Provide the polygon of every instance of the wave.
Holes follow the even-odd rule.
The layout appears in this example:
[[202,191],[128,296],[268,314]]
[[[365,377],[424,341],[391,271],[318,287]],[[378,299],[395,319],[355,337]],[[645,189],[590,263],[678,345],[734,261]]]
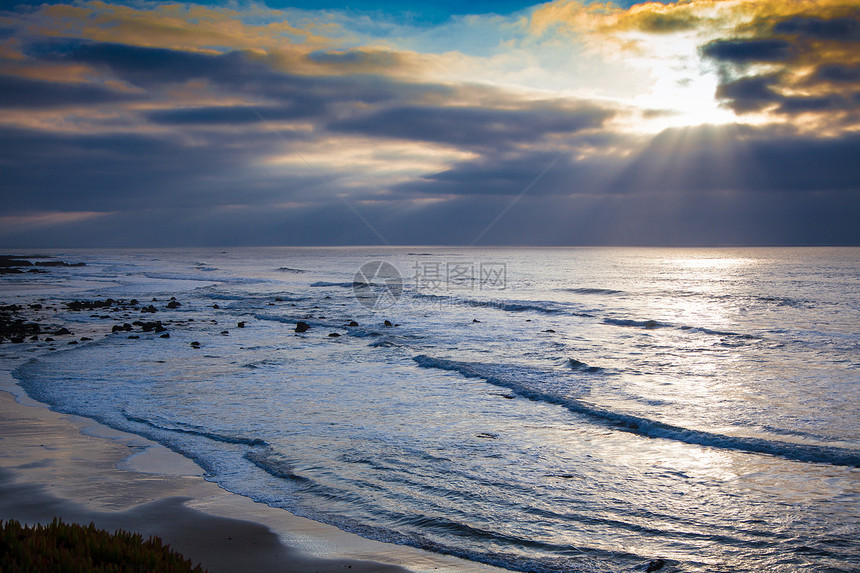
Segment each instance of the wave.
[[318,281],[307,286],[316,287],[329,287],[352,288],[359,287],[382,286],[386,285],[377,285],[373,283],[368,283],[361,281],[353,281],[342,283],[333,283],[325,281]]
[[236,285],[253,284],[260,284],[268,282],[266,279],[253,278],[247,277],[225,277],[221,276],[215,277],[208,277],[197,274],[189,274],[166,272],[144,272],[139,275],[150,279],[178,281],[194,281],[212,283],[219,283]]
[[710,329],[702,327],[680,326],[679,329],[711,335],[729,337],[735,337],[748,340],[760,340],[762,337],[756,335],[740,333],[729,331],[723,331]]
[[271,447],[266,447],[266,450],[256,451],[252,451],[245,453],[243,457],[264,471],[277,478],[290,480],[303,483],[308,483],[313,480],[297,474],[292,464],[282,459],[278,459],[277,455]]
[[288,267],[279,267],[276,271],[291,273],[304,273],[309,272],[306,270]]
[[611,295],[624,294],[624,291],[612,289],[604,288],[588,288],[585,287],[581,288],[563,288],[558,290],[579,294],[607,295]]
[[561,314],[583,317],[591,317],[591,314],[573,311],[561,303],[554,303],[547,301],[531,301],[480,299],[472,299],[441,295],[430,295],[418,293],[413,295],[417,300],[424,300],[431,304],[439,304],[443,306],[464,306],[495,309],[507,312],[535,312],[552,315]]
[[603,368],[592,366],[573,358],[569,358],[566,362],[572,369],[577,371],[591,373],[595,373],[603,371]]
[[155,429],[164,431],[195,435],[207,438],[212,440],[226,443],[256,447],[269,445],[266,441],[258,438],[250,438],[239,436],[234,436],[212,432],[199,427],[180,423],[172,423],[159,421],[158,423],[151,420],[134,415],[123,409],[121,413],[128,420],[134,422],[143,424]]
[[492,384],[507,388],[524,397],[560,405],[593,421],[615,429],[650,438],[661,438],[706,447],[777,456],[796,461],[855,467],[860,467],[860,451],[837,447],[790,443],[752,437],[732,436],[701,430],[695,430],[674,425],[631,414],[609,410],[571,397],[548,392],[541,388],[530,386],[526,378],[509,375],[505,370],[506,365],[501,366],[476,362],[457,361],[418,355],[412,358],[421,367],[457,372],[468,378],[481,378]]
[[636,327],[648,329],[653,329],[674,326],[670,324],[649,319],[647,320],[621,319],[609,318],[604,318],[603,321],[606,324],[629,327]]
[[703,327],[697,327],[686,325],[676,325],[671,323],[649,319],[642,320],[632,319],[610,318],[604,318],[602,323],[617,326],[642,328],[647,329],[672,328],[680,330],[705,334],[715,336],[730,337],[734,337],[745,340],[759,340],[763,337],[756,335],[727,331],[716,330]]

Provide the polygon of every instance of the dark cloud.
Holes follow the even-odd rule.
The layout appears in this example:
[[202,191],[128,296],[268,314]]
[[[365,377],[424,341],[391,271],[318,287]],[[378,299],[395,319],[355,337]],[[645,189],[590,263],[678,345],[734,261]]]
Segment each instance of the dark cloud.
[[728,101],[730,106],[734,111],[742,113],[760,110],[781,100],[781,96],[773,89],[779,82],[779,75],[764,75],[747,77],[719,85],[715,96],[720,99]]
[[655,137],[627,168],[623,176],[613,183],[615,189],[631,192],[652,190],[683,191],[723,191],[746,194],[764,192],[812,194],[825,191],[860,194],[860,165],[852,159],[860,147],[860,133],[847,133],[839,137],[821,138],[810,136],[792,136],[772,128],[710,127],[669,129]]
[[[577,158],[575,153],[556,154],[544,151],[523,151],[515,156],[484,157],[455,164],[451,169],[402,184],[398,189],[424,193],[465,196],[505,195],[512,197],[522,192],[539,177],[538,182],[527,191],[529,196],[635,195],[640,194],[731,193],[740,198],[762,192],[812,195],[821,191],[860,194],[860,166],[854,159],[860,146],[860,134],[849,134],[836,138],[823,138],[790,136],[767,129],[701,126],[667,130],[657,136],[627,159],[598,154]],[[553,167],[542,176],[544,169],[555,161]]]
[[774,113],[789,115],[813,112],[817,113],[835,111],[852,111],[857,109],[857,103],[852,94],[831,93],[819,96],[787,96],[777,91],[781,82],[781,74],[746,77],[718,86],[716,97],[726,101],[729,107],[740,114],[768,109]]
[[[775,21],[760,19],[747,27],[755,33],[755,37],[722,39],[711,42],[700,49],[701,54],[719,65],[720,79],[717,96],[738,113],[766,111],[786,117],[802,114],[817,114],[822,121],[832,111],[827,120],[831,129],[844,129],[856,124],[858,111],[856,95],[858,89],[853,84],[860,83],[860,70],[851,57],[860,47],[860,8],[843,8],[831,17],[817,16],[794,16]],[[751,65],[755,63],[770,64],[766,72]]]
[[291,200],[309,187],[318,186],[320,181],[311,173],[297,174],[286,181],[254,164],[260,155],[277,151],[282,144],[278,135],[256,133],[214,134],[207,140],[202,132],[189,140],[171,135],[109,134],[97,135],[63,134],[6,129],[0,132],[0,144],[6,164],[0,174],[0,200],[8,214],[40,210],[50,205],[52,209],[75,211],[118,211],[168,207],[180,209],[197,207],[202,208],[236,204],[265,205]]
[[7,108],[46,108],[69,107],[79,105],[102,105],[107,103],[128,102],[138,97],[123,93],[98,85],[78,83],[62,83],[36,80],[6,75],[0,75],[0,106]]
[[814,17],[795,17],[779,22],[774,26],[773,31],[778,34],[801,35],[817,39],[844,41],[860,41],[860,9],[854,18],[844,17],[829,19]]
[[258,106],[236,105],[214,106],[160,110],[147,113],[146,118],[151,122],[168,125],[242,125],[303,118],[305,119],[320,115],[325,109],[318,100],[313,102],[305,101],[307,105],[301,106],[294,102],[281,106]]
[[[169,106],[172,92],[194,81],[207,97],[206,104],[157,109],[137,105],[122,115],[122,126],[97,125],[80,133],[5,128],[0,131],[0,196],[6,217],[47,210],[110,213],[102,217],[45,228],[0,230],[5,245],[95,245],[350,244],[378,242],[378,237],[328,188],[330,183],[392,243],[470,243],[518,197],[516,205],[482,238],[484,244],[781,244],[860,243],[860,168],[855,164],[860,135],[855,132],[823,138],[802,137],[763,128],[701,128],[667,131],[647,142],[600,129],[616,112],[593,103],[566,101],[523,102],[494,90],[491,105],[466,105],[468,88],[404,82],[373,75],[301,76],[279,70],[275,61],[240,52],[205,54],[89,42],[46,42],[26,46],[31,62],[86,64],[102,74],[99,80],[116,79],[141,88],[133,95],[112,91],[100,84],[63,84],[0,76],[0,104],[3,108],[79,106],[97,109],[130,101]],[[473,153],[473,158],[383,189],[364,183],[339,187],[340,168],[332,163],[288,168],[268,167],[261,159],[291,153],[287,142],[347,134],[375,139],[433,142]],[[738,111],[773,109],[789,114],[857,105],[856,95],[784,96],[785,73],[725,78],[719,95]],[[728,39],[703,48],[703,54],[729,67],[795,55],[796,48]],[[855,66],[820,66],[811,77],[849,86]],[[315,60],[336,66],[363,66],[362,53],[316,53]],[[267,122],[303,121],[310,129],[277,134]],[[208,103],[223,95],[224,106]],[[633,150],[623,156],[610,149]]]
[[831,64],[820,66],[810,78],[810,84],[815,84],[821,82],[844,83],[860,83],[860,65],[847,65]]
[[349,69],[353,69],[358,73],[365,73],[399,67],[405,63],[401,54],[390,51],[354,49],[343,51],[316,51],[308,54],[307,59],[314,63]]
[[496,109],[477,107],[441,107],[419,106],[397,107],[355,118],[333,122],[328,125],[328,130],[369,136],[427,141],[474,148],[500,148],[519,143],[534,143],[549,135],[573,134],[586,129],[600,126],[604,121],[613,115],[612,111],[588,104],[571,109],[543,109],[539,107],[520,110]]
[[721,62],[736,64],[745,64],[757,62],[782,62],[793,56],[793,46],[786,41],[778,39],[728,39],[726,40],[715,40],[702,47],[701,51],[704,56]]
[[835,111],[853,108],[855,104],[850,100],[837,95],[827,95],[829,96],[811,97],[785,97],[781,99],[778,111],[787,114],[793,114],[809,112],[820,112]]
[[[46,62],[79,63],[86,64],[142,87],[159,84],[184,82],[195,79],[211,79],[224,82],[237,81],[246,77],[250,64],[241,51],[217,55],[197,53],[176,50],[77,40],[58,40],[28,44],[25,51],[27,55]],[[258,65],[258,71],[262,72],[265,68]]]

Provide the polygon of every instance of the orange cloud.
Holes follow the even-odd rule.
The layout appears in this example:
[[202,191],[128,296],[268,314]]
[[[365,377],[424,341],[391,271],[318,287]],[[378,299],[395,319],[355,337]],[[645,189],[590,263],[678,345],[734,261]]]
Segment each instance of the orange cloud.
[[[290,25],[282,12],[270,11],[266,13],[270,22],[263,24],[250,24],[242,19],[248,14],[234,10],[177,4],[160,5],[150,9],[111,4],[97,0],[77,5],[44,5],[34,13],[25,17],[27,31],[33,35],[80,38],[105,42],[115,42],[144,47],[159,47],[177,50],[212,52],[231,50],[265,51],[273,49],[282,49],[287,45],[301,45],[308,51],[338,43],[332,37],[319,34],[311,24],[302,28]],[[338,32],[332,26],[319,27],[331,33]],[[258,9],[254,15],[263,16]]]
[[[668,4],[649,2],[624,9],[612,4],[587,4],[578,0],[558,0],[537,8],[531,16],[530,29],[534,35],[562,34],[614,59],[637,58],[654,62],[685,58],[702,60],[700,66],[716,68],[720,77],[719,96],[739,114],[754,112],[778,122],[790,119],[797,124],[800,116],[808,129],[822,129],[826,123],[829,129],[860,129],[860,7],[855,0],[683,0]],[[699,53],[672,53],[674,49],[696,47]],[[770,53],[764,56],[764,47],[770,47]]]

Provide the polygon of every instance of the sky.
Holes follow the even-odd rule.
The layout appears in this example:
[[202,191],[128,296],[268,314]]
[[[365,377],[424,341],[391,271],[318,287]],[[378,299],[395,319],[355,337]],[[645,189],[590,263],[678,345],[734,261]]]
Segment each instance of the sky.
[[386,245],[860,245],[860,4],[855,0],[693,0],[636,4],[562,0],[540,3],[510,0],[400,2],[305,0],[175,2],[102,0],[62,2],[3,3],[0,16],[0,247],[80,246]]

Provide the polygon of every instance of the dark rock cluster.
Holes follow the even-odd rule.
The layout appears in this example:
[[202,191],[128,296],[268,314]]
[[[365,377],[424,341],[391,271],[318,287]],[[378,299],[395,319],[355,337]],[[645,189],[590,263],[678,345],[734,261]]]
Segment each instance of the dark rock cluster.
[[50,260],[38,260],[34,263],[28,258],[11,255],[0,255],[0,274],[18,274],[26,272],[35,273],[39,273],[46,272],[42,269],[36,267],[76,267],[85,266],[85,263],[80,262],[76,263],[70,263],[62,261]]

